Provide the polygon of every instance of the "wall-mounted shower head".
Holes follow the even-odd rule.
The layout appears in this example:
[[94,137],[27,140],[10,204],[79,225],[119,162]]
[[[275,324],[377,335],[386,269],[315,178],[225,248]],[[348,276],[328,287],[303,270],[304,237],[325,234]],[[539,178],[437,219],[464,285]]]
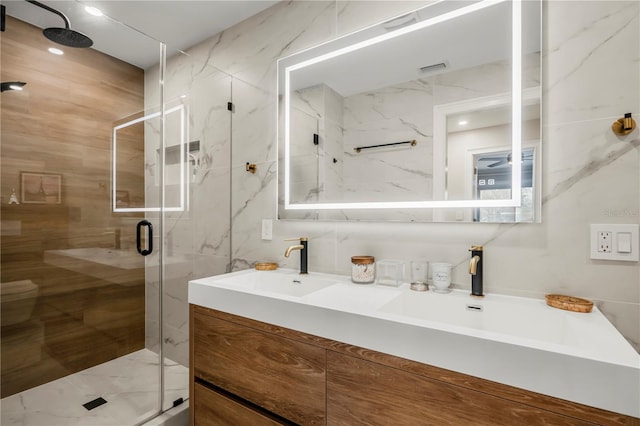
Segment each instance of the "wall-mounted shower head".
[[87,36],[79,32],[70,29],[70,21],[64,14],[40,2],[32,0],[25,0],[28,2],[55,14],[59,16],[64,20],[65,28],[47,28],[43,30],[43,35],[51,41],[70,47],[83,48],[91,47],[93,45],[93,41]]
[[24,88],[22,87],[28,83],[24,82],[3,82],[1,83],[0,84],[0,92],[8,91],[11,90],[15,90],[20,91]]

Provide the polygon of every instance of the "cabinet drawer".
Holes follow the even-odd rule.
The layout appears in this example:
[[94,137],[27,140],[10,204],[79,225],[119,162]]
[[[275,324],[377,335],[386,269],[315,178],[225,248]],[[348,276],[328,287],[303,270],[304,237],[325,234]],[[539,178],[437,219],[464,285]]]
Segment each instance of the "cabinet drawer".
[[241,425],[264,426],[274,426],[282,424],[251,409],[221,394],[196,383],[194,386],[194,426],[234,426]]
[[585,425],[592,424],[546,411],[527,405],[503,399],[484,393],[444,383],[425,377],[357,358],[327,351],[327,425],[449,425],[462,424],[485,425]]
[[200,313],[194,311],[193,324],[193,367],[195,376],[297,424],[324,424],[325,400],[325,349],[292,340]]

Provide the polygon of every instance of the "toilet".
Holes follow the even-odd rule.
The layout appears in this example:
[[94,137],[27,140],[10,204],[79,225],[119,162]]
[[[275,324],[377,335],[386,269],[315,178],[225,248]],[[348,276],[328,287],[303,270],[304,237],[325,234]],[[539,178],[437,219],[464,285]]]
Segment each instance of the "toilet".
[[0,283],[0,297],[1,321],[0,325],[3,327],[24,322],[31,318],[37,298],[38,292],[38,286],[30,280],[20,280]]

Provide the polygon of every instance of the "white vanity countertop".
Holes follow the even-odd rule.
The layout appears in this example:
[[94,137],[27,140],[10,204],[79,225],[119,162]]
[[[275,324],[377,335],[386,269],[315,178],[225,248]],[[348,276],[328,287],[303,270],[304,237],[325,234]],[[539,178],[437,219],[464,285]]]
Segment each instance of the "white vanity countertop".
[[640,418],[640,356],[597,309],[588,314],[568,312],[548,307],[543,300],[489,294],[483,299],[472,298],[464,291],[453,291],[447,294],[410,291],[407,283],[398,288],[375,285],[354,285],[347,276],[313,273],[303,277],[293,270],[279,269],[275,271],[259,271],[249,270],[189,281],[189,303],[206,307],[412,360],[572,401]]

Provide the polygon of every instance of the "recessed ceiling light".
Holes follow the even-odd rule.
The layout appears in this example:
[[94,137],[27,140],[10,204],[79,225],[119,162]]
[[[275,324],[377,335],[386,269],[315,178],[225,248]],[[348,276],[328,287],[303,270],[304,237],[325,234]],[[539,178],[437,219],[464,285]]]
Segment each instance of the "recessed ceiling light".
[[53,54],[58,55],[63,55],[64,53],[63,51],[57,48],[51,47],[47,49],[49,50],[48,51]]
[[457,123],[462,126],[469,124],[468,123],[468,121],[466,120],[461,120]]
[[91,15],[99,17],[99,16],[103,16],[103,15],[102,11],[97,8],[90,6],[85,6],[85,11]]

